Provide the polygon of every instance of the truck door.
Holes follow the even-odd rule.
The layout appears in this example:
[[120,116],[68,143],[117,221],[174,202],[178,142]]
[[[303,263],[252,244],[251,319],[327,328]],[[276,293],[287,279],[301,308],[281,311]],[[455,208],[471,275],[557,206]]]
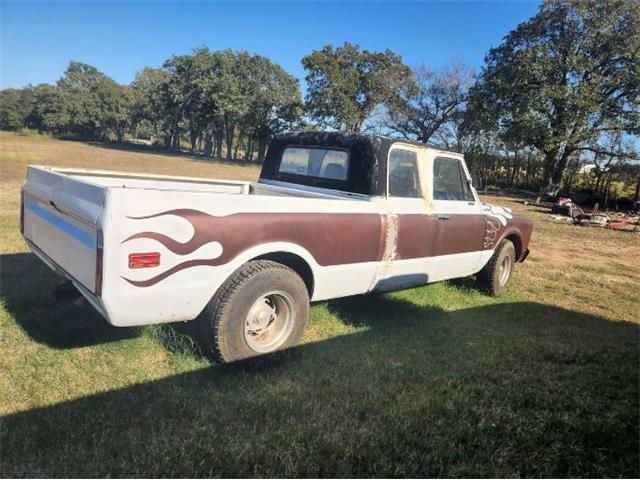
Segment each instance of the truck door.
[[434,215],[429,215],[424,195],[424,185],[420,174],[423,169],[418,167],[425,161],[424,150],[413,146],[400,144],[392,147],[389,153],[387,169],[387,199],[385,203],[386,232],[384,254],[372,288],[377,291],[384,291],[424,284],[429,281],[427,258],[432,255],[437,221]]
[[433,280],[439,280],[474,274],[481,260],[486,222],[485,216],[482,212],[482,206],[470,182],[470,178],[462,159],[444,156],[436,156],[433,160],[432,189],[433,201],[433,212],[437,221],[434,249]]

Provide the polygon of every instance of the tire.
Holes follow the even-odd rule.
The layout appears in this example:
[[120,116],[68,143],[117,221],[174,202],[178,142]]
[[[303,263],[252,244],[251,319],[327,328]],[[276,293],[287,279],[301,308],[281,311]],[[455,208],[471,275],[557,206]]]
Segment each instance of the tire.
[[201,344],[206,354],[216,360],[226,362],[232,362],[267,354],[297,345],[302,335],[307,322],[309,310],[309,295],[306,285],[297,273],[287,266],[269,260],[257,260],[248,262],[231,275],[214,296],[197,319]]
[[509,240],[505,239],[500,244],[487,264],[477,275],[476,279],[478,286],[484,290],[490,295],[496,297],[501,296],[506,290],[512,278],[515,266],[516,254],[514,244]]

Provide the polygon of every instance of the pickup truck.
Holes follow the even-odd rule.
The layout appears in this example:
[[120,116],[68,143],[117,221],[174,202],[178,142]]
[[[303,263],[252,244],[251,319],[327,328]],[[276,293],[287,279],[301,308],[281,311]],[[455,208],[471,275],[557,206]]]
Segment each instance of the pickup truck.
[[205,351],[227,362],[260,355],[293,346],[299,341],[307,320],[310,302],[373,292],[383,292],[475,274],[478,282],[490,295],[500,295],[510,283],[515,264],[527,258],[533,222],[504,208],[481,203],[462,155],[417,143],[380,136],[331,132],[297,132],[280,135],[271,142],[258,182],[244,182],[30,166],[21,193],[21,232],[31,250],[51,268],[70,281],[112,326],[127,326],[196,320]]

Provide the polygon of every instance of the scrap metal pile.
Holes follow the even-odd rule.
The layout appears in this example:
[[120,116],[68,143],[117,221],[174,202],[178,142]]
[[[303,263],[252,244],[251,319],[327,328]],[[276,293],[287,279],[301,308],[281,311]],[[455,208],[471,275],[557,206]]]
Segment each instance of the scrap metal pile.
[[561,197],[555,202],[546,202],[542,201],[538,198],[533,202],[524,202],[525,205],[533,205],[551,209],[549,220],[558,223],[565,223],[583,226],[600,227],[623,231],[634,232],[640,232],[640,211],[614,212],[599,211],[597,202],[592,210],[587,212],[569,198]]

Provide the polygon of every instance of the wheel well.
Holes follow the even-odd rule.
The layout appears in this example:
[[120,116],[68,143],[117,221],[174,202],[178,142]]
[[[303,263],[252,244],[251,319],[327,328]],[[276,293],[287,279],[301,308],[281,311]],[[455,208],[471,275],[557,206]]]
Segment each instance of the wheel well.
[[308,263],[301,257],[295,254],[287,252],[273,252],[255,258],[252,260],[270,260],[287,266],[296,272],[303,280],[311,297],[313,293],[314,283],[313,273]]
[[517,234],[513,233],[504,238],[510,240],[513,244],[515,249],[516,257],[516,261],[517,261],[521,258],[522,252],[522,242],[520,238]]

